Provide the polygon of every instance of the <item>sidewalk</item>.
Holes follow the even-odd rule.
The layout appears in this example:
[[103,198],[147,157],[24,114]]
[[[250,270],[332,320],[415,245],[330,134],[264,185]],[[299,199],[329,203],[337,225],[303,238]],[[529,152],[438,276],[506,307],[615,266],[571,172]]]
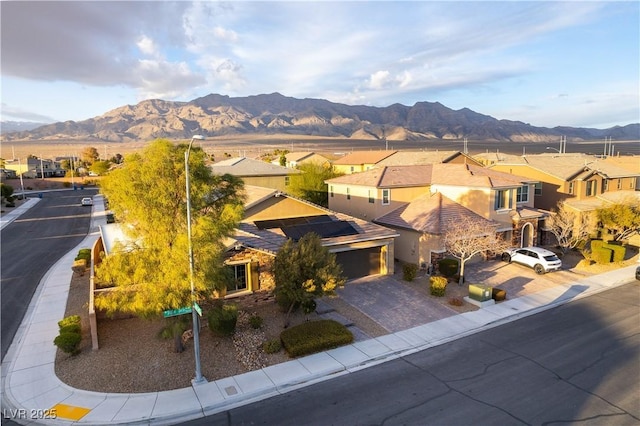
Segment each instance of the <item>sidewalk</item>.
[[108,394],[74,389],[61,382],[55,375],[54,364],[57,349],[52,343],[58,331],[57,321],[63,318],[72,273],[71,266],[78,249],[91,246],[98,237],[98,226],[106,222],[102,204],[96,195],[90,234],[76,249],[66,255],[44,276],[2,365],[2,402],[3,416],[22,424],[85,425],[142,424],[166,425],[189,420],[223,411],[366,368],[432,347],[585,297],[604,291],[628,281],[634,277],[635,265],[561,285],[474,311],[457,315],[373,339],[356,342],[352,344],[239,375],[172,391],[132,394]]

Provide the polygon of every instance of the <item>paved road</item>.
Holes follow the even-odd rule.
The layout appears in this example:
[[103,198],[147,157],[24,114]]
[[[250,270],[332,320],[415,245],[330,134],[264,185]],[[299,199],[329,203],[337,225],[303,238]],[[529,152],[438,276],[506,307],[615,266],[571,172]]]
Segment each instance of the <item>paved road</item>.
[[79,244],[87,235],[90,224],[90,208],[80,206],[81,197],[96,195],[96,190],[86,190],[45,192],[41,201],[31,208],[1,231],[1,308],[0,318],[1,324],[1,350],[3,359],[23,318],[32,297],[42,277],[60,257]]
[[568,423],[634,425],[640,424],[640,289],[636,281],[623,286],[434,348],[393,361],[259,402],[186,423],[190,425],[239,425],[243,424],[288,425],[353,425],[357,424],[414,425],[531,425]]

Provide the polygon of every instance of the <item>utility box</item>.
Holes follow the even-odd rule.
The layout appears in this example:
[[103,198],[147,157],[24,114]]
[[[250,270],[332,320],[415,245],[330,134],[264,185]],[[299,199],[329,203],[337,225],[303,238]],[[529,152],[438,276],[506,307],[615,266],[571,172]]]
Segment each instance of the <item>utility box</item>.
[[469,284],[469,298],[479,302],[484,302],[492,299],[492,287],[490,286],[478,284]]

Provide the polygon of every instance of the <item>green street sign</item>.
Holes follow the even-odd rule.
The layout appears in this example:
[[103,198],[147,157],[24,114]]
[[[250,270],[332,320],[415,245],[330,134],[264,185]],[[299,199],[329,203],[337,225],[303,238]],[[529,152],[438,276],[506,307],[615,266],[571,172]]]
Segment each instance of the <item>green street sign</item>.
[[196,303],[198,302],[194,302],[194,308],[199,315],[202,316],[202,311],[201,307]]
[[185,307],[183,308],[163,311],[163,317],[165,318],[187,314],[191,312],[191,307]]

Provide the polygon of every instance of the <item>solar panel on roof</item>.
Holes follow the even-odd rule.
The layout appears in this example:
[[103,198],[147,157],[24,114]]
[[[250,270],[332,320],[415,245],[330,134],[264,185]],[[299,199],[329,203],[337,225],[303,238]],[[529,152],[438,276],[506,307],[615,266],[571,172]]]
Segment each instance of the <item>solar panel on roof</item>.
[[255,226],[260,230],[277,228],[283,228],[297,225],[306,224],[315,224],[319,223],[332,222],[331,216],[325,215],[317,215],[315,216],[311,216],[288,218],[277,219],[257,221],[254,222]]
[[329,221],[331,222],[309,223],[284,227],[280,228],[287,237],[297,241],[306,234],[312,232],[317,234],[322,238],[327,238],[351,235],[355,235],[359,233],[347,221]]

